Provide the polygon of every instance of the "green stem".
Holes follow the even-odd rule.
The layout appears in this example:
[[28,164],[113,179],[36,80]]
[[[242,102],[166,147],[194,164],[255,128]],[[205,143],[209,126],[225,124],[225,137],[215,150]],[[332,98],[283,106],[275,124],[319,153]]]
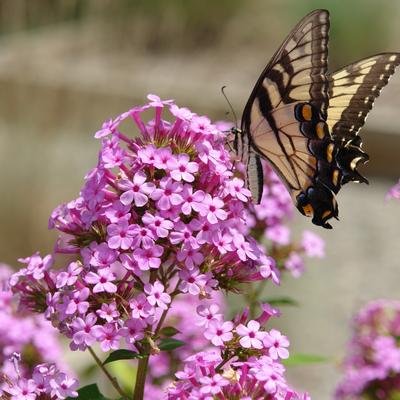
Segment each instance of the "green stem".
[[143,400],[144,398],[144,392],[147,373],[149,358],[149,356],[146,356],[140,359],[139,358],[135,387],[133,395],[133,400]]
[[93,349],[90,347],[87,348],[97,364],[109,380],[117,392],[121,395],[123,399],[128,399],[127,395],[124,392],[119,385],[116,379],[117,378],[112,377],[108,370],[105,367],[97,356]]

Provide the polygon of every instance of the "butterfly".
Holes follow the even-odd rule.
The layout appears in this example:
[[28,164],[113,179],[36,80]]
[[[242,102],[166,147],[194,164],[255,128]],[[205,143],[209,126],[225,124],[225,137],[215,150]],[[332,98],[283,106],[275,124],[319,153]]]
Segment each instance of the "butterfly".
[[315,10],[303,18],[295,27],[276,52],[259,77],[243,111],[240,129],[232,128],[234,136],[233,148],[246,167],[246,182],[256,203],[261,201],[264,180],[261,159],[265,159],[282,180],[291,195],[296,206],[303,215],[311,217],[314,224],[331,229],[328,219],[339,217],[336,195],[342,186],[349,181],[369,183],[356,169],[369,160],[369,156],[362,150],[362,141],[358,133],[375,101],[400,62],[400,53],[382,53],[358,61],[332,73],[327,72],[329,17],[328,10]]

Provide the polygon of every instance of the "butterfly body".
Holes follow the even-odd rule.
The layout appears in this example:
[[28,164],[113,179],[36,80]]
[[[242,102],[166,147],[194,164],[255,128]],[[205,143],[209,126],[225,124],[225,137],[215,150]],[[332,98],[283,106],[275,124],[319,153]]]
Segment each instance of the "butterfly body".
[[330,229],[329,218],[338,218],[338,208],[335,196],[343,185],[349,181],[368,182],[357,170],[357,166],[368,161],[368,156],[362,149],[362,141],[358,133],[374,101],[400,62],[400,55],[396,53],[381,54],[359,61],[331,74],[327,72],[329,13],[325,10],[316,10],[302,19],[288,36],[261,74],[249,98],[242,115],[241,129],[233,129],[235,151],[246,167],[248,188],[252,191],[254,200],[259,203],[262,197],[263,179],[261,159],[265,159],[281,178],[291,195],[296,206],[302,214],[311,217],[314,224]]

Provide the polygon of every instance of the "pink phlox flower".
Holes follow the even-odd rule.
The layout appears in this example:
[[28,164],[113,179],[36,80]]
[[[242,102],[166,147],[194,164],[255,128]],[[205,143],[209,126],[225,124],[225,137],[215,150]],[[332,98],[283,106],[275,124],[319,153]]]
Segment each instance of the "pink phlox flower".
[[289,357],[289,353],[287,349],[290,343],[286,336],[282,335],[278,330],[272,329],[268,334],[268,331],[263,339],[263,343],[266,348],[268,348],[269,356],[274,360],[278,359],[278,358],[282,359],[286,359]]
[[182,213],[185,215],[190,215],[192,212],[192,210],[199,212],[202,207],[202,203],[206,194],[200,190],[193,192],[193,187],[190,185],[185,185],[183,189],[182,195],[183,199],[183,204],[181,205]]
[[167,164],[170,171],[170,175],[175,181],[179,181],[194,182],[195,178],[194,175],[198,170],[198,163],[190,161],[190,157],[186,154],[179,154],[175,157],[171,157]]
[[236,332],[241,338],[239,342],[245,348],[249,348],[262,349],[263,345],[262,341],[266,334],[266,332],[260,331],[260,322],[252,320],[247,323],[247,326],[240,324],[236,327]]
[[213,124],[211,122],[209,118],[205,116],[194,116],[191,121],[190,125],[190,129],[195,132],[203,134],[204,135],[215,134],[219,133],[217,127]]
[[130,304],[131,314],[132,318],[137,319],[145,319],[147,318],[154,313],[154,309],[153,308],[149,303],[146,297],[143,293],[141,293],[130,301],[129,306]]
[[99,139],[109,135],[115,133],[116,129],[120,123],[130,115],[130,112],[126,112],[116,117],[114,120],[110,119],[106,120],[103,124],[101,129],[95,133],[94,138]]
[[144,249],[137,248],[139,249],[134,250],[133,254],[137,261],[139,268],[143,271],[151,269],[158,269],[161,264],[161,258],[160,258],[163,253],[163,247],[159,245],[154,245],[154,246]]
[[221,231],[218,231],[213,234],[212,239],[213,244],[217,247],[218,251],[223,255],[229,252],[233,251],[232,242],[233,238],[232,237],[229,233],[226,233],[222,234]]
[[129,220],[131,216],[130,212],[130,205],[125,205],[120,202],[122,201],[116,200],[107,208],[104,214],[108,218],[111,223],[116,223],[121,219],[125,219]]
[[90,290],[86,287],[80,290],[76,290],[70,295],[68,304],[67,305],[65,312],[67,315],[71,315],[77,312],[82,315],[86,313],[89,307],[89,302],[85,300],[87,300],[90,294]]
[[112,266],[118,257],[118,252],[115,250],[110,248],[105,242],[98,244],[93,242],[92,251],[92,255],[90,259],[90,265],[95,266],[93,267],[103,268]]
[[178,182],[174,182],[171,178],[165,177],[161,179],[159,188],[155,189],[151,195],[151,198],[156,201],[157,208],[161,210],[167,210],[174,206],[181,204],[183,202],[183,198],[180,194],[183,189],[182,185]]
[[28,265],[25,269],[25,274],[32,275],[34,279],[38,280],[43,279],[45,272],[49,270],[52,266],[54,262],[53,255],[46,255],[44,258],[40,257],[39,252],[38,252],[31,256],[32,257],[22,258],[18,259],[18,261]]
[[190,121],[193,117],[196,114],[192,113],[189,109],[183,107],[181,108],[176,105],[177,104],[172,104],[170,107],[170,111],[172,115],[179,119],[183,121]]
[[174,245],[182,243],[186,246],[195,249],[200,248],[197,239],[193,236],[193,232],[190,226],[183,223],[183,222],[179,221],[179,222],[175,224],[175,229],[170,235],[170,242]]
[[85,282],[89,284],[95,285],[93,288],[93,293],[107,292],[108,293],[115,293],[117,290],[117,286],[112,282],[116,279],[115,275],[111,272],[110,268],[102,268],[97,271],[97,273],[93,272],[89,272],[85,277]]
[[173,222],[158,215],[153,215],[147,212],[142,218],[143,223],[156,234],[158,238],[164,238],[168,236],[170,231],[174,226]]
[[77,280],[83,269],[81,264],[77,262],[71,262],[68,267],[67,271],[63,271],[58,273],[56,279],[56,286],[57,288],[61,288],[65,286],[70,286],[74,285]]
[[132,230],[133,238],[133,239],[131,247],[134,248],[140,247],[147,248],[151,247],[154,245],[155,237],[152,231],[148,228],[137,225],[136,224]]
[[188,269],[192,269],[196,266],[201,264],[204,260],[204,258],[203,254],[199,251],[197,251],[190,246],[185,245],[180,249],[178,250],[177,255],[177,259],[180,263],[184,261],[185,265]]
[[115,302],[113,302],[109,304],[107,303],[103,303],[100,310],[95,311],[99,317],[106,320],[106,321],[110,323],[120,316],[120,314],[118,310]]
[[168,309],[168,305],[171,301],[170,295],[164,291],[164,286],[161,282],[157,281],[153,284],[147,284],[144,286],[144,290],[147,295],[147,300],[149,304],[153,306],[157,306],[164,310]]
[[[129,160],[128,156],[126,152],[123,148],[115,146],[109,147],[104,145],[100,156],[101,158],[101,162],[104,168],[109,169],[115,168],[121,166],[125,162]],[[114,139],[116,143],[119,141],[117,137],[113,137],[112,140]]]
[[107,352],[111,350],[116,350],[119,348],[119,344],[120,336],[117,328],[115,323],[107,323],[104,325],[98,330],[96,338],[100,342],[100,346],[103,352]]
[[195,268],[191,270],[181,270],[179,275],[182,281],[179,287],[183,293],[189,293],[192,295],[198,295],[204,291],[204,287],[207,283],[208,279],[205,274],[201,274],[199,268]]
[[73,321],[71,326],[73,331],[73,342],[77,345],[82,345],[91,346],[95,341],[99,333],[100,326],[96,324],[97,318],[94,313],[90,313],[84,318],[86,319],[81,318],[77,318]]
[[308,257],[314,257],[323,258],[325,255],[325,244],[324,240],[314,233],[306,230],[303,234],[301,245],[305,252]]
[[124,253],[119,256],[119,258],[122,265],[122,266],[128,270],[132,271],[137,275],[141,275],[141,270],[138,265],[137,261],[132,253]]
[[51,388],[51,396],[60,399],[65,399],[71,397],[78,397],[78,392],[75,390],[79,387],[79,383],[76,379],[68,377],[65,373],[59,373],[55,375],[57,376],[51,378],[49,383]]
[[259,259],[261,264],[259,268],[260,268],[260,272],[262,277],[265,279],[271,279],[275,284],[279,285],[280,283],[280,273],[278,269],[276,267],[276,262],[272,257],[264,256],[266,255],[261,255]]
[[149,106],[154,107],[164,107],[164,105],[171,105],[173,104],[173,100],[169,99],[170,100],[161,100],[160,97],[154,94],[149,94],[148,93],[147,98],[149,101]]
[[209,306],[201,305],[197,307],[197,312],[200,317],[196,325],[200,326],[204,326],[206,329],[212,321],[221,321],[223,316],[219,311],[220,309],[218,305],[216,304],[212,304]]
[[133,319],[131,318],[126,321],[125,322],[124,326],[120,331],[121,336],[125,337],[127,344],[131,344],[144,338],[144,332],[146,327],[146,323],[143,320],[139,319]]
[[262,311],[261,315],[257,319],[258,322],[262,325],[263,325],[272,317],[279,317],[281,314],[280,310],[272,307],[267,303],[264,303],[260,305]]
[[212,239],[213,233],[217,230],[218,226],[210,224],[207,219],[194,219],[189,223],[189,227],[195,232],[197,231],[196,238],[198,244],[212,243]]
[[200,389],[200,393],[207,394],[216,395],[221,392],[223,387],[228,385],[229,381],[219,374],[216,374],[211,377],[205,376],[201,378],[200,377],[200,382],[202,385]]
[[296,252],[292,251],[284,263],[285,268],[291,272],[293,276],[293,277],[297,278],[300,277],[304,270],[304,262],[301,256]]
[[209,323],[207,328],[204,333],[205,338],[211,341],[214,346],[224,346],[224,342],[232,340],[233,336],[232,331],[234,327],[233,323],[230,321],[216,321],[214,320]]
[[148,145],[140,148],[137,153],[138,157],[142,163],[150,165],[154,165],[154,164],[156,160],[156,155],[157,149],[152,143]]
[[251,192],[245,187],[244,182],[243,180],[235,177],[230,181],[228,181],[226,191],[233,197],[235,197],[244,202],[247,202],[249,197],[251,197]]
[[203,207],[199,210],[200,215],[205,216],[211,224],[215,224],[219,222],[227,219],[227,212],[223,208],[225,204],[219,197],[213,197],[207,193],[203,201]]
[[254,252],[255,250],[251,245],[250,243],[245,240],[244,236],[240,234],[235,234],[237,235],[232,235],[233,237],[233,243],[236,249],[237,254],[239,258],[243,261],[245,261],[248,259],[254,260],[258,259]]
[[170,148],[166,147],[167,148],[160,148],[156,150],[155,154],[154,167],[158,169],[164,170],[168,170],[168,164],[170,160],[174,157]]
[[107,228],[108,238],[108,242],[107,240],[108,246],[112,249],[116,249],[120,248],[126,250],[130,248],[132,244],[133,240],[133,235],[135,234],[136,230],[135,231],[136,225],[129,225],[129,221],[122,219],[124,220],[120,220],[115,224],[110,224]]
[[277,224],[266,229],[266,237],[273,242],[283,246],[288,245],[290,242],[290,229],[286,226],[279,224]]
[[124,180],[120,181],[118,185],[120,189],[125,192],[120,196],[120,200],[123,205],[130,205],[133,201],[136,207],[142,207],[147,204],[149,196],[154,192],[155,188],[155,184],[151,182],[146,182],[147,178],[146,174],[142,171],[137,171],[134,176],[132,182],[128,180]]
[[399,179],[398,183],[393,186],[388,192],[385,197],[386,202],[387,201],[391,199],[395,199],[400,200],[400,181]]
[[209,142],[209,141],[205,140],[199,143],[196,143],[196,150],[197,150],[199,154],[198,155],[199,159],[205,164],[207,165],[210,163],[215,166],[219,165],[220,152],[219,151],[214,149],[213,145]]
[[5,392],[12,396],[10,400],[34,400],[37,398],[36,389],[36,383],[31,379],[27,379],[21,378],[14,382],[13,381],[13,386],[9,386],[5,384],[1,387]]

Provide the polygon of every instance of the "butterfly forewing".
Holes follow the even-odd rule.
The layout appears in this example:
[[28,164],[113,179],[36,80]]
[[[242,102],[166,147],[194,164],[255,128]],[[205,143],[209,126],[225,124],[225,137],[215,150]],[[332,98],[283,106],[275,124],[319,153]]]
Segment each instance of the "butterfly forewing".
[[[318,122],[322,123],[326,117],[328,104],[327,53],[329,22],[328,12],[324,10],[317,10],[305,17],[294,29],[275,54],[270,62],[261,75],[255,86],[243,113],[242,124],[242,130],[249,133],[252,145],[260,155],[267,159],[286,185],[296,203],[299,195],[307,190],[314,182],[317,169],[318,159],[309,149],[310,137],[301,132],[305,125],[310,125],[313,130]],[[333,195],[326,187],[323,194],[328,197],[327,204]],[[299,109],[304,111],[304,115],[296,118],[296,113]],[[311,137],[321,141],[323,137],[319,138],[311,131]],[[333,206],[330,204],[331,214],[334,214]],[[305,213],[303,209],[304,205],[299,209]]]

